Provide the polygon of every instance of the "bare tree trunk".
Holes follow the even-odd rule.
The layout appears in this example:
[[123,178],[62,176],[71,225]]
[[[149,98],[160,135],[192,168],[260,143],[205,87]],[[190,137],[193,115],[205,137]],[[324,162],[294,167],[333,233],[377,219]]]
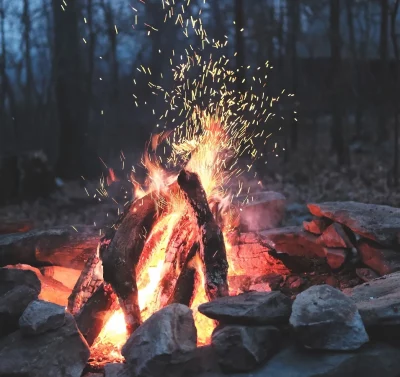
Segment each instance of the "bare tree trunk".
[[236,57],[237,79],[237,88],[240,93],[244,93],[246,89],[245,78],[245,44],[243,35],[244,21],[244,7],[243,0],[235,0],[235,29],[236,47],[236,51],[237,55]]
[[337,80],[340,80],[341,54],[340,20],[340,0],[330,0],[330,36],[331,58],[331,77],[332,83],[331,87],[332,95],[332,119],[331,134],[333,146],[337,156],[337,161],[340,166],[349,163],[349,152],[344,137],[343,132],[342,115],[341,117],[342,105],[340,87]]
[[[292,82],[292,93],[296,95],[298,88],[298,68],[297,45],[298,34],[300,31],[300,0],[288,2],[289,10],[290,34],[289,44],[289,48],[291,60]],[[297,148],[298,142],[298,132],[297,123],[294,118],[291,121],[291,133],[290,137],[291,143],[291,148],[294,152]]]
[[393,100],[395,121],[394,124],[394,151],[393,174],[393,182],[395,187],[398,187],[399,179],[399,128],[400,124],[399,115],[399,74],[400,54],[399,47],[397,42],[396,25],[396,21],[399,8],[400,0],[396,0],[392,13],[391,18],[391,36],[394,54],[395,58],[394,77],[394,95],[392,95]]
[[380,80],[379,87],[380,85],[379,95],[380,101],[379,99],[378,134],[378,141],[382,142],[387,139],[388,135],[387,124],[386,105],[385,100],[387,97],[386,92],[388,81],[388,42],[389,20],[389,4],[388,0],[380,0],[381,6],[380,40],[379,52],[380,54]]
[[26,74],[25,97],[26,118],[25,121],[32,124],[33,104],[32,100],[33,100],[34,85],[32,64],[31,49],[31,20],[29,8],[29,0],[24,0],[23,6],[22,21],[24,28],[23,36],[25,49],[24,54]]
[[59,154],[56,170],[60,177],[69,179],[88,173],[85,169],[86,134],[88,118],[88,113],[86,80],[80,47],[81,40],[78,28],[79,9],[77,0],[69,0],[63,11],[61,4],[58,0],[52,0],[54,19],[54,37],[55,59],[54,63],[55,69],[55,90],[60,127]]

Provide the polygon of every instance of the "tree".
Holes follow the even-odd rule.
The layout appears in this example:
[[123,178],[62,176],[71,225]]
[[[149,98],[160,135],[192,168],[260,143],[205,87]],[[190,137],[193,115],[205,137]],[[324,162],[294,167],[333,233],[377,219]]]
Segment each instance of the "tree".
[[330,38],[331,60],[331,77],[332,83],[331,87],[332,93],[331,97],[332,115],[332,120],[331,133],[333,148],[335,150],[337,157],[337,161],[340,166],[349,163],[349,152],[343,134],[343,126],[341,113],[342,111],[341,94],[339,80],[340,80],[341,60],[341,47],[340,24],[340,0],[330,0]]
[[245,80],[245,45],[243,33],[244,25],[244,11],[243,0],[235,0],[235,25],[236,51],[237,55],[236,58],[237,80],[237,86],[239,92],[244,93],[246,89]]
[[394,153],[393,174],[393,178],[394,184],[397,188],[399,181],[399,128],[400,124],[399,115],[399,75],[400,53],[397,39],[398,37],[396,33],[396,21],[399,9],[400,0],[396,0],[393,9],[391,17],[391,37],[395,59],[394,76],[395,80],[394,81],[395,88],[392,97],[394,101],[394,115],[395,119],[394,124]]
[[80,15],[78,0],[69,0],[66,4],[57,0],[52,0],[54,23],[54,49],[55,93],[60,127],[59,154],[56,166],[56,171],[61,178],[71,179],[87,173],[86,168],[87,164],[85,158],[88,116],[87,90],[84,66],[80,46],[81,40],[78,29],[78,19]]

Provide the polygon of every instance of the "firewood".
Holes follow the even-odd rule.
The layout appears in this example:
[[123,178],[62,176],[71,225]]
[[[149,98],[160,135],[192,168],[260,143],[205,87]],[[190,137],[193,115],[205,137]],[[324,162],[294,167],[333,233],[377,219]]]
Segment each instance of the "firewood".
[[54,265],[77,269],[83,269],[87,260],[96,250],[100,237],[100,233],[95,227],[87,226],[77,226],[73,227],[67,227],[55,228],[47,230],[35,230],[25,233],[19,233],[4,235],[0,236],[0,267],[11,264],[28,264],[36,267],[40,267],[48,265]]
[[200,249],[200,244],[197,242],[192,245],[190,249],[185,262],[182,268],[169,301],[167,305],[174,303],[180,303],[190,307],[193,299],[193,297],[196,279],[196,268],[192,264],[193,259],[195,255]]
[[205,285],[205,291],[209,300],[211,301],[218,297],[225,296],[229,294],[227,279],[228,265],[224,240],[222,232],[213,216],[207,201],[206,194],[197,174],[182,170],[179,175],[177,181],[180,187],[184,193],[193,210],[196,217],[201,236],[202,244],[200,248],[200,255],[204,265]]
[[140,310],[138,302],[138,292],[136,278],[136,267],[148,236],[155,222],[157,210],[155,201],[151,193],[142,198],[138,199],[131,203],[120,220],[117,229],[113,235],[107,247],[108,241],[103,241],[100,252],[103,263],[103,276],[105,281],[111,284],[114,291],[118,296],[121,307],[124,312],[128,332],[131,333],[141,324],[141,319]]
[[82,308],[75,316],[76,323],[80,331],[85,338],[90,347],[100,333],[105,324],[112,314],[112,307],[116,304],[117,300],[116,296],[108,285],[103,283],[97,289]]

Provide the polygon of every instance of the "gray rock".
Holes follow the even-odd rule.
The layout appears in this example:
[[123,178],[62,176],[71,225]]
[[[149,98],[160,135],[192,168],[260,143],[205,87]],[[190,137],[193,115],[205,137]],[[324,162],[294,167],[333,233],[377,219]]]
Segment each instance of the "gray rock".
[[349,248],[353,247],[353,245],[345,231],[342,225],[334,223],[329,226],[326,229],[318,238],[316,241],[317,243],[330,248]]
[[379,275],[374,271],[368,268],[356,268],[356,273],[359,278],[365,282],[367,282],[375,279],[379,277]]
[[25,270],[10,268],[0,268],[0,296],[8,291],[9,291],[18,286],[25,286],[29,287],[37,292],[38,296],[41,290],[41,285],[40,281],[34,272],[29,270]]
[[400,209],[384,205],[378,205],[353,202],[327,202],[318,204],[309,204],[308,207],[312,214],[319,217],[326,217],[334,221],[347,226],[354,232],[364,237],[388,246],[398,242],[398,236],[400,233]]
[[261,244],[280,253],[284,253],[293,256],[310,257],[308,258],[319,257],[323,258],[325,256],[323,246],[316,243],[318,237],[303,230],[302,227],[293,226],[291,227],[285,227],[264,231],[259,233]]
[[294,301],[290,319],[290,323],[294,329],[298,339],[306,348],[326,350],[354,350],[359,348],[369,340],[358,310],[354,302],[338,290],[328,285],[314,286],[299,294]]
[[185,371],[184,367],[177,368],[191,359],[196,348],[197,340],[197,331],[194,322],[192,311],[184,305],[180,304],[172,304],[160,310],[154,314],[139,327],[130,337],[122,349],[122,354],[126,359],[130,371],[135,377],[156,376],[162,375],[166,376],[170,375],[176,377]]
[[271,357],[278,350],[280,343],[280,332],[276,327],[270,326],[253,326],[227,325],[215,329],[212,335],[212,345],[217,355],[219,364],[224,371],[233,371],[240,372],[251,371]]
[[279,292],[249,292],[236,296],[231,296],[219,298],[211,302],[201,304],[198,309],[203,314],[211,319],[215,319],[225,324],[262,325],[271,325],[287,323],[291,312],[291,299]]
[[130,377],[129,368],[125,365],[127,364],[115,363],[109,363],[104,366],[104,377]]
[[86,342],[78,330],[72,315],[66,313],[66,323],[61,327],[54,331],[41,334],[37,336],[25,337],[21,331],[17,331],[0,340],[0,377],[18,376],[31,377],[80,377],[82,373],[90,354],[89,348]]
[[308,222],[306,221],[303,222],[303,228],[308,232],[312,233],[316,235],[321,235],[330,224],[331,221],[327,219],[321,218],[316,218]]
[[364,264],[372,269],[381,275],[386,275],[400,270],[400,252],[396,251],[392,249],[385,249],[380,246],[379,245],[368,240],[362,239],[357,244],[357,246],[361,260]]
[[235,198],[234,202],[240,209],[240,222],[246,231],[256,231],[270,229],[274,228],[280,225],[283,219],[285,214],[286,198],[280,193],[270,191],[268,192],[262,192],[251,195],[241,196]]
[[347,250],[345,249],[333,248],[324,248],[324,250],[326,257],[327,262],[330,267],[334,270],[341,268],[344,264],[346,260],[347,256]]
[[26,335],[36,335],[47,331],[54,330],[64,325],[65,321],[65,307],[45,301],[35,300],[30,303],[23,313],[19,320],[19,326],[22,332]]
[[363,321],[366,327],[376,326],[381,327],[387,327],[400,325],[400,271],[371,281],[355,287],[346,289],[342,292],[354,301],[359,311]]
[[30,303],[38,298],[38,292],[30,287],[22,285],[18,285],[20,286],[16,286],[4,294],[0,296],[0,336],[4,336],[10,334],[18,329],[18,322],[20,317],[23,313],[26,308]]
[[289,346],[271,358],[267,363],[257,370],[253,372],[241,374],[232,373],[226,374],[216,369],[208,372],[196,375],[196,377],[375,377],[379,376],[390,377],[398,377],[400,373],[400,349],[384,343],[375,343],[363,346],[360,350],[343,353],[325,351],[321,352],[307,350],[303,350],[295,346]]

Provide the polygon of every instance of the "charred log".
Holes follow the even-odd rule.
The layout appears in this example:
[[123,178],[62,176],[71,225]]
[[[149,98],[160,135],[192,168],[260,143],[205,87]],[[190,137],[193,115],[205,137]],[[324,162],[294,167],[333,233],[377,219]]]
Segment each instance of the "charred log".
[[156,216],[156,204],[151,194],[149,194],[135,201],[129,206],[119,221],[118,228],[111,238],[107,247],[108,240],[102,241],[101,256],[103,263],[103,276],[105,281],[111,284],[114,291],[117,295],[126,320],[128,332],[131,333],[141,324],[140,310],[138,302],[138,292],[136,278],[136,267],[148,236],[154,224]]
[[101,284],[78,313],[75,317],[76,322],[79,329],[89,345],[92,345],[94,341],[100,333],[103,327],[112,314],[112,310],[113,306],[116,302],[116,297],[111,288],[105,284]]
[[79,278],[76,282],[71,294],[68,299],[68,309],[70,313],[75,314],[83,307],[90,297],[100,286],[103,282],[102,270],[101,261],[97,253],[94,253],[88,260],[83,271],[81,273]]
[[222,232],[213,216],[207,201],[206,194],[197,174],[182,170],[179,175],[177,180],[180,187],[184,193],[195,214],[201,234],[202,245],[200,249],[200,255],[204,265],[205,285],[205,291],[210,301],[214,300],[215,298],[225,296],[229,294],[227,279],[228,265],[224,240]]
[[77,269],[83,269],[87,260],[95,253],[100,237],[99,230],[93,227],[87,226],[69,227],[57,228],[46,230],[36,230],[25,233],[17,233],[0,236],[0,267],[11,264],[28,264],[37,267],[48,265],[54,265]]
[[190,307],[192,302],[194,291],[196,279],[196,268],[193,264],[193,259],[199,250],[200,246],[198,242],[196,242],[191,247],[186,260],[181,270],[181,272],[177,280],[172,294],[168,304],[176,303],[180,303]]

